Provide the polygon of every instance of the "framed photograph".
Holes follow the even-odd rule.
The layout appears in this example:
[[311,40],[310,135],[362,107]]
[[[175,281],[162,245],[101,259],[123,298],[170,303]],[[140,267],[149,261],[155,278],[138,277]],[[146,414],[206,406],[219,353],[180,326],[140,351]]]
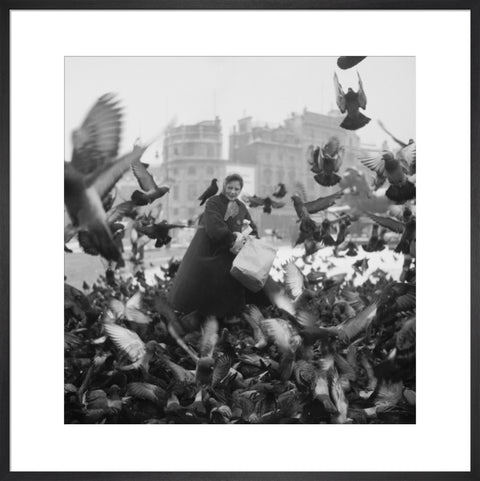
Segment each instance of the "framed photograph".
[[[91,9],[61,1],[36,7],[14,1],[1,7],[2,93],[1,260],[3,301],[1,305],[1,479],[450,479],[479,479],[478,449],[477,250],[479,225],[477,182],[479,63],[478,6],[472,2],[442,4],[432,1],[410,6],[387,1],[359,6],[350,2],[291,5],[179,4],[97,4]],[[421,160],[416,163],[417,141]]]

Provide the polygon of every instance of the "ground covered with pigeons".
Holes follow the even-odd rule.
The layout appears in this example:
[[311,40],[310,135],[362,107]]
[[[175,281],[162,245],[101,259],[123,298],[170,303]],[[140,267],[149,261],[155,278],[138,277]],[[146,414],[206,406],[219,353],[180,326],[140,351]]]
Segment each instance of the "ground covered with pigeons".
[[176,260],[161,268],[164,274],[147,283],[141,264],[134,275],[109,270],[91,286],[84,284],[82,291],[65,283],[65,363],[64,367],[65,423],[149,424],[178,423],[309,423],[415,423],[415,262],[406,265],[399,281],[393,281],[388,273],[378,269],[361,285],[341,274],[330,275],[328,270],[306,270],[302,260],[294,258],[278,267],[279,279],[270,286],[271,307],[262,309],[250,304],[241,317],[218,321],[214,318],[200,319],[194,314],[183,316],[171,309],[168,303],[168,293],[178,267]]

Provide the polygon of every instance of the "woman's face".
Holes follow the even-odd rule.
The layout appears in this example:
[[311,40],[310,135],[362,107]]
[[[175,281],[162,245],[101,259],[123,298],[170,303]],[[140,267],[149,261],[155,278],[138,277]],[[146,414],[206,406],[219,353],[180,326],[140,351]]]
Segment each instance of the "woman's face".
[[240,193],[242,189],[241,185],[239,181],[232,181],[225,184],[224,189],[224,193],[229,200],[235,200],[238,196]]

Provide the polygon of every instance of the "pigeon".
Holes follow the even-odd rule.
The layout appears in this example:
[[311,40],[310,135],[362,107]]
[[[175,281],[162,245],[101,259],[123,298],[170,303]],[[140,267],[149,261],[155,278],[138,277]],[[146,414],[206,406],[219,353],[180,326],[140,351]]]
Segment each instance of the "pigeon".
[[324,219],[321,224],[321,228],[319,236],[318,241],[322,242],[325,246],[332,246],[336,244],[336,243],[331,234],[331,223],[328,219]]
[[379,236],[379,225],[373,223],[371,235],[367,244],[366,245],[362,245],[362,249],[366,252],[375,252],[382,251],[385,247],[386,243],[383,238],[386,229],[382,229],[382,232]]
[[148,238],[156,240],[155,247],[159,248],[169,244],[172,239],[169,235],[170,229],[177,228],[185,228],[185,225],[177,224],[170,224],[165,220],[157,224],[137,225],[137,231],[141,234],[146,235]]
[[157,186],[157,185],[152,175],[147,171],[147,164],[142,163],[138,159],[134,162],[132,162],[132,171],[139,184],[140,188],[144,191],[135,190],[131,196],[131,200],[138,206],[142,206],[147,205],[164,196],[170,189],[168,185]]
[[[377,178],[381,180],[381,184],[385,178],[389,181],[390,185],[386,192],[386,196],[391,200],[398,203],[402,203],[415,198],[416,194],[415,184],[408,179],[408,176],[411,172],[411,167],[405,159],[405,157],[395,156],[391,151],[383,151],[378,157],[360,158],[361,163],[377,174]],[[413,163],[415,156],[415,146],[411,147],[412,152],[407,152],[407,158]]]
[[386,128],[382,122],[379,119],[377,122],[382,129],[400,146],[400,150],[396,154],[397,158],[404,161],[410,166],[410,174],[414,175],[416,171],[416,144],[413,139],[409,139],[408,143],[403,142],[397,138],[390,132]]
[[201,200],[200,205],[201,206],[211,197],[215,195],[218,192],[219,188],[217,184],[217,180],[216,178],[212,179],[210,186],[205,190],[205,191],[197,200]]
[[365,109],[367,101],[360,76],[357,71],[359,86],[358,91],[354,92],[350,87],[345,95],[336,73],[334,75],[334,83],[336,95],[336,102],[339,109],[342,113],[348,112],[339,127],[349,130],[357,130],[367,124],[371,119],[359,112],[360,108]]
[[396,245],[395,252],[409,254],[415,257],[416,225],[416,219],[409,208],[404,210],[404,218],[405,222],[402,222],[396,219],[390,217],[380,216],[367,212],[366,215],[379,225],[388,229],[394,232],[403,234],[397,247]]
[[346,237],[349,232],[348,229],[351,224],[351,223],[349,216],[345,217],[339,221],[339,228],[335,242],[336,245],[340,245],[344,242]]
[[139,324],[149,324],[152,320],[149,316],[143,313],[141,309],[142,299],[142,295],[140,291],[138,291],[125,302],[122,302],[117,299],[111,299],[109,303],[109,307],[116,319],[125,318],[129,321]]
[[147,147],[137,147],[131,152],[117,159],[121,119],[121,114],[111,95],[107,94],[101,97],[90,111],[81,128],[73,132],[73,141],[74,149],[71,162],[65,162],[64,179],[65,204],[73,226],[83,230],[89,231],[94,246],[105,259],[119,262],[121,258],[121,253],[113,238],[102,203],[102,199],[107,196],[116,183],[128,169],[132,162],[140,158]]
[[293,194],[292,199],[295,210],[300,221],[300,232],[298,237],[295,243],[295,245],[302,243],[307,239],[312,239],[315,235],[318,230],[317,225],[310,216],[302,201],[299,196]]
[[337,60],[337,65],[340,69],[345,70],[355,66],[356,65],[366,58],[366,56],[340,56]]
[[[112,234],[114,242],[115,242],[120,252],[123,252],[123,246],[122,241],[125,230],[125,226],[119,222],[123,217],[130,217],[136,214],[134,209],[135,205],[132,201],[126,201],[112,208],[106,213],[108,225]],[[99,254],[94,238],[90,232],[86,230],[80,230],[78,233],[78,238],[79,244],[87,254],[95,256]],[[121,260],[118,265],[121,266],[124,264]]]
[[340,176],[336,174],[341,167],[345,151],[343,147],[341,147],[338,137],[334,136],[329,139],[329,140],[322,148],[318,147],[309,146],[307,153],[307,159],[311,167],[311,171],[315,173],[314,178],[317,183],[323,186],[332,186],[338,184],[342,180]]
[[279,183],[273,194],[273,196],[280,199],[281,198],[285,197],[286,193],[287,195],[287,190],[285,184],[281,183]]
[[284,202],[275,201],[268,197],[259,197],[255,195],[253,196],[242,196],[242,200],[249,205],[250,208],[254,208],[259,206],[263,206],[263,212],[271,215],[272,207],[276,209],[281,208],[285,206]]
[[131,364],[123,366],[118,366],[118,370],[129,370],[140,369],[144,372],[148,374],[149,364],[153,359],[157,351],[159,346],[157,342],[152,340],[144,343],[136,333],[130,330],[113,323],[104,323],[103,327],[107,335],[113,342],[116,347],[127,357]]

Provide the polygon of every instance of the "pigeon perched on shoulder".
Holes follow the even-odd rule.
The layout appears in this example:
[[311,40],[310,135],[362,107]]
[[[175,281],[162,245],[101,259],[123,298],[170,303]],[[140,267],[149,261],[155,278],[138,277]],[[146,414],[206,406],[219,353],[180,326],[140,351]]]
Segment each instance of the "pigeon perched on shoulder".
[[209,186],[205,191],[197,200],[201,200],[200,205],[201,206],[211,197],[215,195],[218,192],[219,188],[217,184],[217,180],[218,179],[214,178]]

